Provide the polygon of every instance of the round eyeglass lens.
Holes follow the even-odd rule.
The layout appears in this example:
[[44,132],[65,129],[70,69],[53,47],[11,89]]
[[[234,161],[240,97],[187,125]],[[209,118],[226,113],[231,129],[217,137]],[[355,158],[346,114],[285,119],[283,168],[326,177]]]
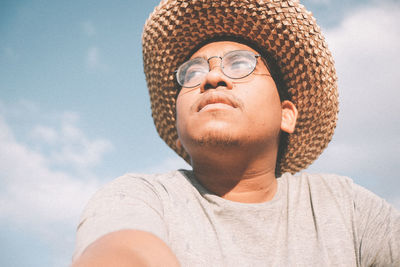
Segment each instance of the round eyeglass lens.
[[193,59],[188,61],[181,65],[178,69],[176,74],[177,80],[180,85],[184,87],[189,87],[187,88],[198,86],[202,81],[204,77],[208,72],[209,70],[209,66],[207,61],[203,58],[195,58]]
[[256,56],[253,52],[244,50],[239,50],[237,51],[233,51],[228,53],[222,58],[222,62],[223,70],[224,74],[231,78],[238,79],[243,78],[251,74],[254,70],[257,64],[257,60]]

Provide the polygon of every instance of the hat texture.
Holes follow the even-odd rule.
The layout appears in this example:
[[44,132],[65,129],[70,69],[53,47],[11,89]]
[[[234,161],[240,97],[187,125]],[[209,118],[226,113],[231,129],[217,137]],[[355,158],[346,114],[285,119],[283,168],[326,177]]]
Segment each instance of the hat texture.
[[167,144],[190,164],[190,156],[182,149],[177,149],[175,142],[178,137],[176,127],[176,95],[179,87],[175,80],[174,71],[189,58],[194,49],[201,43],[217,37],[238,37],[256,44],[274,58],[280,70],[290,98],[299,111],[295,132],[288,136],[287,147],[281,159],[278,169],[279,173],[288,172],[294,173],[305,168],[315,160],[331,140],[337,120],[338,106],[337,80],[333,60],[320,29],[311,13],[295,0],[181,0],[167,0],[161,2],[149,17],[145,24],[142,37],[144,70],[150,95],[152,114],[159,135]]

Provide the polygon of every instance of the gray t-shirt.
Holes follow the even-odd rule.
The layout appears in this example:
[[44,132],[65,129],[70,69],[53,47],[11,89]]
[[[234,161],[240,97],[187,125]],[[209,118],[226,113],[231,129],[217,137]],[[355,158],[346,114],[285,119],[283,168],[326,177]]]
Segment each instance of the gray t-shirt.
[[210,192],[199,184],[191,171],[181,170],[165,174],[155,175],[143,175],[127,174],[113,181],[97,192],[87,205],[78,227],[75,257],[79,256],[87,246],[103,235],[115,231],[125,229],[136,229],[150,232],[164,240],[176,255],[182,266],[400,266],[400,213],[382,199],[352,182],[349,178],[332,175],[319,175],[303,173],[296,176],[287,173],[278,179],[278,191],[272,200],[264,203],[249,204],[229,201]]

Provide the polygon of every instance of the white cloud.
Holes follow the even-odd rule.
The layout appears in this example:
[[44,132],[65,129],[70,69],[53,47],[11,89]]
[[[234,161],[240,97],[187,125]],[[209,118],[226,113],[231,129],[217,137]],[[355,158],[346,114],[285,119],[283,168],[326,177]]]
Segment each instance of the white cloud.
[[23,100],[18,100],[17,102],[12,105],[7,105],[0,100],[0,114],[7,114],[8,117],[13,118],[17,118],[24,119],[24,116],[32,114],[37,114],[39,111],[39,107],[36,103],[22,99]]
[[[97,70],[104,71],[108,68],[106,64],[102,61],[101,52],[99,48],[96,44],[94,44],[87,49],[87,52],[85,58],[86,67],[90,70]],[[83,33],[88,37],[92,37],[96,35],[97,33],[96,29],[92,21],[88,20],[81,24]]]
[[48,161],[52,164],[73,166],[76,168],[87,168],[99,163],[104,153],[112,149],[112,145],[108,141],[102,140],[88,140],[82,131],[75,125],[64,121],[58,131],[54,128],[48,126],[38,125],[34,127],[30,135],[37,148],[42,147],[48,148],[48,145],[54,145],[53,149],[49,152]]
[[395,208],[396,207],[399,211],[400,209],[400,197],[395,197],[397,198],[393,198],[392,201],[392,202]]
[[16,60],[20,57],[19,56],[17,52],[11,47],[3,47],[2,50],[3,54],[7,59]]
[[[81,212],[88,200],[99,187],[102,180],[93,173],[92,167],[100,163],[103,157],[112,147],[109,141],[102,139],[89,139],[77,126],[79,119],[78,114],[69,112],[53,115],[59,118],[59,125],[52,125],[42,124],[34,125],[26,133],[28,141],[34,141],[30,144],[19,140],[24,138],[17,138],[12,126],[7,120],[10,117],[21,120],[32,115],[24,113],[32,109],[32,105],[26,105],[27,109],[19,107],[17,114],[12,107],[0,103],[0,221],[30,234],[38,235],[42,241],[48,242],[64,265],[68,265],[72,251],[75,235],[74,230]],[[39,121],[41,117],[37,109],[33,108]],[[60,166],[65,167],[64,171]]]
[[95,35],[96,35],[96,29],[92,21],[89,20],[82,23],[82,29],[85,35],[89,36],[87,37],[91,37]]
[[392,202],[399,193],[397,189],[400,185],[398,178],[397,167],[399,161],[400,141],[400,106],[397,102],[400,97],[399,84],[400,70],[400,52],[399,48],[400,38],[400,4],[392,2],[380,2],[351,14],[337,27],[326,32],[327,41],[336,61],[336,66],[339,79],[339,94],[340,104],[339,121],[334,140],[316,163],[311,170],[338,169],[342,174],[354,175],[357,182],[369,184],[372,190],[387,198]]
[[32,131],[30,134],[31,135],[33,139],[37,139],[46,143],[51,144],[55,143],[58,139],[59,138],[58,134],[55,129],[52,128],[47,126],[41,125],[37,125]]
[[[99,185],[99,182],[93,174],[88,177],[74,177],[74,172],[64,172],[56,170],[52,168],[54,160],[49,156],[44,153],[37,152],[28,146],[17,141],[12,131],[5,121],[4,118],[0,117],[0,171],[1,189],[2,193],[0,197],[0,216],[3,220],[12,221],[21,224],[26,224],[42,226],[56,222],[68,222],[72,223],[76,222],[83,205]],[[91,151],[84,151],[92,149],[99,152],[95,159],[97,161],[103,156],[106,151],[103,146],[108,142],[91,141],[85,140],[90,146],[83,146],[82,151],[76,151],[77,154],[91,155]],[[79,157],[68,151],[67,155],[63,156],[60,154],[59,160],[64,159],[67,164],[75,165],[78,169],[87,164],[87,160]],[[100,143],[100,148],[90,148],[96,146]],[[54,128],[51,132],[57,134],[62,135],[62,133],[55,133]],[[85,173],[91,173],[88,168]],[[74,157],[74,160],[70,161],[70,157]],[[78,161],[83,159],[83,163]]]
[[86,63],[87,67],[91,70],[100,70],[102,71],[107,70],[107,65],[103,62],[102,62],[99,48],[96,46],[91,46],[87,51],[86,59]]
[[88,67],[92,68],[96,68],[97,65],[98,67],[99,61],[99,55],[98,48],[96,47],[90,47],[88,50],[87,55],[87,59],[86,57]]
[[63,122],[62,125],[60,135],[61,150],[52,153],[52,160],[56,163],[71,164],[78,167],[89,167],[98,164],[101,160],[105,152],[109,151],[112,147],[108,141],[104,140],[89,140],[80,129],[73,124],[67,122]]

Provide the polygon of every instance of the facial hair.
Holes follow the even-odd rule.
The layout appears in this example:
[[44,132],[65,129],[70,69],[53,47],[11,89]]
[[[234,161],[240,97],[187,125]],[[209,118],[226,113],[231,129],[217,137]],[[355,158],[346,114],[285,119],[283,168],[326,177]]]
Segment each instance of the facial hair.
[[193,142],[202,147],[207,147],[217,148],[215,147],[222,148],[228,148],[237,147],[241,146],[241,142],[237,139],[232,138],[230,134],[226,132],[222,133],[218,131],[212,131],[194,140],[193,141]]

